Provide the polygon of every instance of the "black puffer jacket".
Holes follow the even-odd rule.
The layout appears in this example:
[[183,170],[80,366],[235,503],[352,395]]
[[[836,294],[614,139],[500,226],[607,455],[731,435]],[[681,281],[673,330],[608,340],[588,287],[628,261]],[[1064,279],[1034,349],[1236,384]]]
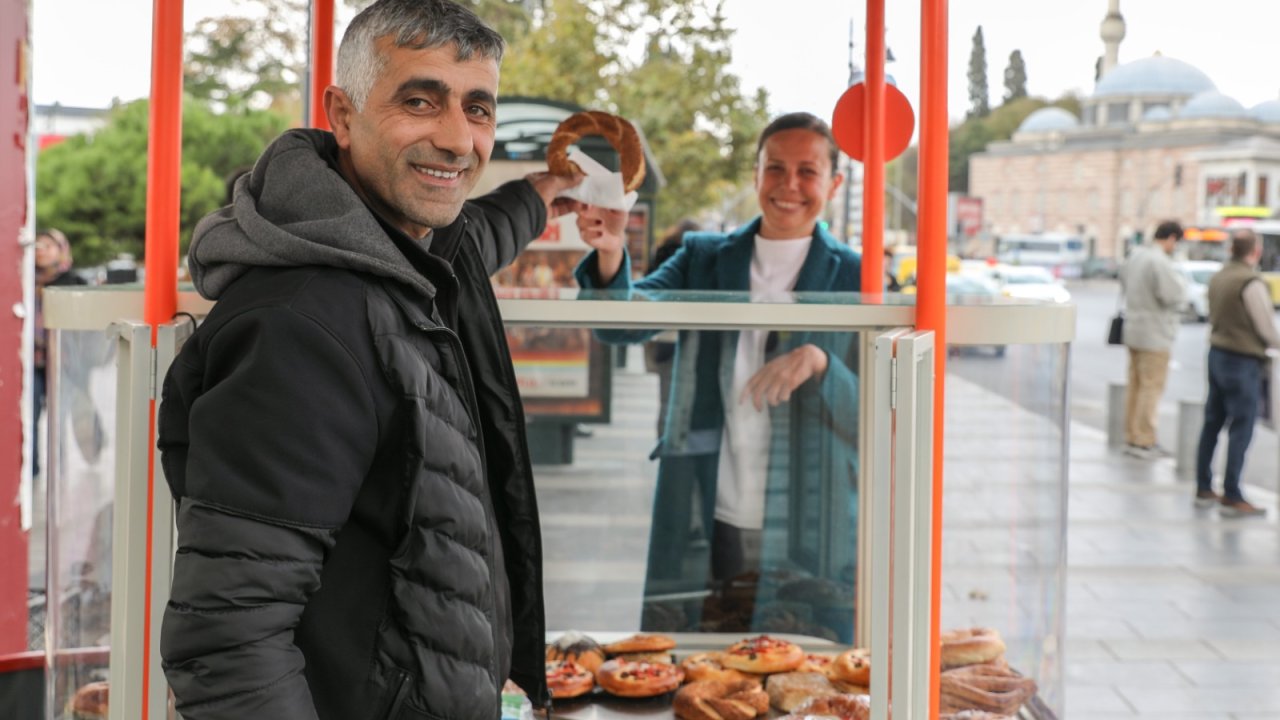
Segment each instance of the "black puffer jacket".
[[454,226],[433,232],[430,252],[377,220],[332,168],[335,147],[328,133],[292,131],[273,144],[238,188],[233,206],[205,219],[197,230],[190,261],[198,288],[219,302],[176,359],[166,378],[159,427],[163,466],[179,507],[175,577],[162,631],[164,669],[186,720],[340,720],[429,718],[491,720],[499,715],[499,689],[508,676],[545,702],[540,532],[518,393],[488,276],[510,260],[545,224],[545,205],[527,182],[512,183],[467,206]]

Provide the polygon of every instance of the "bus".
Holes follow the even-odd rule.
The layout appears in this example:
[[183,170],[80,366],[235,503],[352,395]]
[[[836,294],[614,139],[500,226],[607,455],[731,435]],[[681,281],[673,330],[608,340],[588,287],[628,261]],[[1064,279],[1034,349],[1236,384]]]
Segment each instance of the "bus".
[[1259,265],[1259,270],[1268,284],[1270,289],[1273,305],[1280,309],[1280,219],[1264,219],[1256,222],[1249,226],[1254,230],[1263,246],[1263,252]]
[[996,257],[999,262],[1011,265],[1022,265],[1044,267],[1059,278],[1080,278],[1088,255],[1084,241],[1079,236],[1060,233],[1006,235],[996,238]]

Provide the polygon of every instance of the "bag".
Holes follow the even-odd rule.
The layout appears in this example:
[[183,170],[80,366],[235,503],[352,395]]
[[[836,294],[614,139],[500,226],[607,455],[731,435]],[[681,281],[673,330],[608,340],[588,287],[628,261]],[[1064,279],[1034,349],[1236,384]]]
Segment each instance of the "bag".
[[1116,308],[1116,312],[1111,320],[1107,337],[1107,345],[1123,345],[1124,303],[1124,287],[1122,282],[1117,299]]
[[1118,312],[1111,320],[1107,338],[1107,344],[1112,345],[1123,345],[1123,329],[1124,317],[1123,313]]

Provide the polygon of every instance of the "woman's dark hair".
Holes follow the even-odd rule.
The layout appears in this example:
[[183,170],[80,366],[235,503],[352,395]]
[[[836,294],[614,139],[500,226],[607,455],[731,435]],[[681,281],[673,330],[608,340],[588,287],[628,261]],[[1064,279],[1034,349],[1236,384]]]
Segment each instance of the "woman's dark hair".
[[757,144],[756,157],[758,158],[765,142],[769,137],[779,132],[795,129],[803,129],[819,134],[827,140],[830,150],[831,174],[836,175],[839,156],[839,150],[832,132],[827,123],[819,118],[807,112],[794,112],[782,115],[772,121],[761,133]]
[[685,233],[700,230],[700,225],[695,221],[688,219],[684,219],[666,233],[661,241],[654,249],[651,256],[647,274],[652,273],[675,254],[681,247]]

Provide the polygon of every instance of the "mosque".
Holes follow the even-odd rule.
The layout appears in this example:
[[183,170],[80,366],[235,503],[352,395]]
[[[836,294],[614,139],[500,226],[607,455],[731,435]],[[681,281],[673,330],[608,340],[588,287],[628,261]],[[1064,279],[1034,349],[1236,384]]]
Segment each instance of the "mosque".
[[[1150,235],[1156,222],[1173,218],[1192,228],[1222,228],[1238,217],[1267,216],[1280,205],[1280,100],[1270,100],[1249,108],[1218,91],[1211,77],[1186,62],[1160,54],[1120,64],[1117,56],[1126,29],[1117,0],[1109,0],[1109,11],[1100,28],[1105,50],[1093,94],[1082,100],[1082,118],[1057,107],[1041,108],[1027,117],[1009,141],[993,143],[970,159],[970,195],[982,199],[985,233],[994,238],[1009,234],[1060,232],[1077,235],[1086,241],[1093,257],[1122,259],[1128,246]],[[1221,233],[1205,232],[1205,237],[1221,237]]]

